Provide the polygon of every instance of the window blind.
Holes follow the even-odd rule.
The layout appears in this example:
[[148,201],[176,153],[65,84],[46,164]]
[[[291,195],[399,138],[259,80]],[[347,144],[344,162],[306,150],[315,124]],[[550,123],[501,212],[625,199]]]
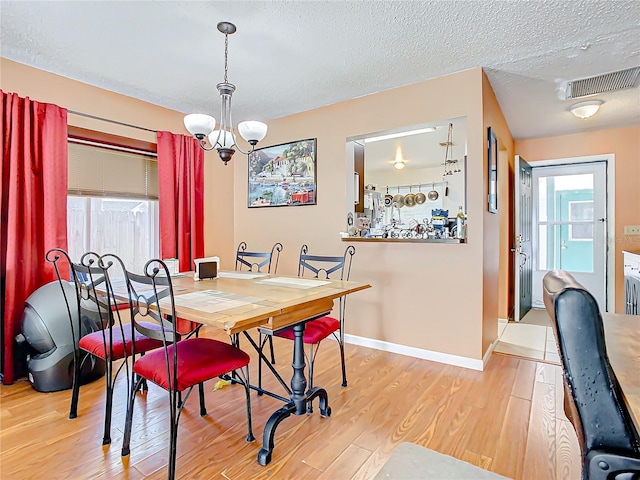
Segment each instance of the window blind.
[[102,146],[75,143],[73,139],[69,139],[68,148],[68,193],[72,195],[106,196],[113,197],[158,199],[158,183],[157,162],[153,156],[140,153],[119,150],[106,145]]

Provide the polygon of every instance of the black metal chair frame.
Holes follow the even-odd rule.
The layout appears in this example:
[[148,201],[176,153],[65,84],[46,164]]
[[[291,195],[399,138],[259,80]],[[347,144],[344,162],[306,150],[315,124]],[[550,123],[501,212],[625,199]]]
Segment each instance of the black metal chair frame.
[[[46,253],[46,260],[53,263],[56,274],[61,287],[70,321],[73,346],[73,374],[72,395],[69,415],[70,419],[76,418],[79,399],[80,376],[84,362],[92,356],[90,352],[80,349],[79,344],[81,335],[82,315],[98,315],[103,328],[101,330],[106,356],[105,364],[106,370],[105,376],[106,394],[103,445],[111,444],[110,434],[114,385],[119,373],[123,368],[126,370],[127,392],[130,392],[131,383],[127,351],[125,347],[123,361],[113,375],[113,328],[118,328],[124,338],[124,328],[109,280],[109,267],[101,264],[99,255],[94,252],[88,252],[83,255],[79,263],[72,262],[67,252],[58,248],[53,248]],[[76,292],[75,305],[72,306],[62,285],[63,281],[60,262],[63,258],[67,262]],[[83,302],[88,302],[98,308],[95,312],[82,307]],[[72,308],[77,309],[78,321],[76,326],[73,320]],[[102,284],[106,294],[98,293],[97,289]],[[143,389],[147,389],[146,382],[140,385]],[[83,276],[87,281],[81,280]]]
[[252,272],[262,272],[262,268],[266,266],[267,268],[267,273],[276,273],[278,265],[280,253],[284,246],[278,242],[274,244],[270,252],[263,252],[247,251],[247,246],[246,242],[241,242],[237,249],[235,271],[241,271],[245,267]]
[[[178,318],[176,315],[173,288],[168,268],[160,259],[152,259],[146,263],[143,276],[126,271],[126,283],[130,300],[131,322],[138,331],[147,336],[161,340],[163,344],[168,379],[170,383],[168,391],[170,408],[170,455],[168,467],[168,478],[171,480],[175,478],[177,455],[177,436],[180,417],[186,403],[195,385],[188,388],[185,398],[177,388],[178,356],[177,344],[182,338],[176,330],[176,324],[173,320]],[[245,389],[248,429],[246,440],[249,442],[255,439],[252,430],[252,422],[250,400],[249,365],[234,371],[234,383],[241,383]],[[135,385],[128,402],[122,452],[122,456],[129,456],[134,403],[136,390],[144,379],[140,376]],[[208,415],[205,404],[203,383],[199,383],[200,416]],[[163,328],[151,330],[138,323],[138,319],[151,319]],[[160,311],[160,300],[169,301],[171,314],[163,315]],[[152,286],[152,293],[141,294],[136,291],[135,284]],[[168,346],[172,346],[174,354],[170,357],[167,350]],[[237,344],[237,334],[232,336],[232,344]],[[199,327],[189,334],[197,334]]]
[[[265,252],[247,251],[247,246],[246,242],[241,242],[237,247],[235,271],[242,271],[244,267],[251,272],[262,272],[262,267],[267,267],[267,273],[271,273],[276,274],[280,255],[283,249],[283,245],[277,241],[273,246],[270,252]],[[259,344],[259,350],[261,353],[268,339],[270,349],[271,363],[276,364],[272,336],[264,337],[260,336]],[[261,374],[262,362],[259,362],[259,377]],[[262,395],[263,391],[258,389],[258,395]]]
[[[342,256],[334,256],[312,255],[308,254],[308,248],[306,244],[301,247],[298,268],[298,276],[303,277],[310,272],[314,278],[329,279],[332,274],[340,272],[340,280],[349,281],[352,262],[356,247],[349,245]],[[347,387],[346,369],[344,351],[344,322],[346,307],[346,297],[339,297],[338,318],[341,327],[333,335],[339,346],[342,376],[342,386]],[[309,388],[313,387],[314,362],[321,342],[309,345],[309,353],[304,352],[305,359],[308,366],[308,382]],[[271,338],[275,332],[259,329],[260,335],[260,348],[264,346],[267,338]],[[262,388],[261,368],[263,357],[262,354],[259,358],[258,385],[258,393]],[[311,405],[309,405],[309,412],[311,412]]]
[[573,425],[579,440],[582,457],[582,480],[640,480],[640,437],[623,397],[622,391],[614,371],[610,364],[607,354],[602,318],[595,298],[566,271],[551,271],[543,278],[543,297],[548,314],[551,318],[562,363],[565,391],[565,413]]

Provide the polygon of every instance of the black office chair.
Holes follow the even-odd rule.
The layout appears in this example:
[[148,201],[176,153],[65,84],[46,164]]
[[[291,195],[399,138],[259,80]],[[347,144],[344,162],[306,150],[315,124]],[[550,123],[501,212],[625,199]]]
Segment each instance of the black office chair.
[[582,480],[640,480],[640,438],[624,400],[622,391],[607,355],[602,319],[596,299],[566,271],[551,271],[543,278],[543,297],[547,311],[552,320],[563,370],[565,390],[565,411],[577,434],[582,453]]
[[[235,271],[247,271],[252,272],[276,274],[280,255],[283,249],[283,245],[278,242],[273,245],[271,251],[265,252],[247,251],[247,246],[246,242],[241,242],[237,249]],[[268,339],[270,349],[271,363],[275,365],[275,359],[272,336],[268,336],[264,337],[260,334],[259,346],[261,353]],[[261,362],[259,362],[259,375],[261,378]],[[267,271],[263,272],[263,268]],[[259,395],[263,394],[259,391]]]
[[[309,388],[313,388],[314,363],[321,341],[331,335],[335,337],[339,346],[342,374],[342,386],[347,387],[346,369],[344,351],[344,320],[346,304],[346,296],[339,299],[338,319],[327,315],[307,322],[304,331],[303,342],[309,345],[309,354],[305,354],[308,366],[308,382]],[[300,252],[298,273],[299,277],[310,276],[314,278],[325,279],[333,278],[348,281],[350,276],[352,259],[356,249],[352,246],[348,246],[342,256],[332,256],[312,255],[308,254],[308,245],[303,245]],[[274,335],[283,338],[294,340],[293,327],[271,333]],[[270,335],[268,331],[261,330],[261,334]]]
[[[173,288],[167,267],[161,260],[156,259],[146,262],[143,275],[126,272],[126,284],[130,298],[135,299],[131,304],[131,319],[135,330],[160,342],[163,348],[148,353],[135,362],[133,369],[139,378],[129,399],[122,450],[122,456],[129,455],[135,394],[135,390],[145,379],[168,391],[171,423],[169,451],[168,476],[170,480],[175,478],[177,451],[177,435],[180,416],[191,392],[196,385],[200,386],[200,393],[204,382],[232,372],[237,373],[235,383],[241,383],[245,390],[248,430],[246,441],[253,441],[251,416],[249,372],[250,356],[235,346],[218,340],[193,336],[181,340],[177,325]],[[202,394],[200,400],[200,413],[203,417],[207,413]],[[161,314],[161,307],[167,315]],[[155,325],[149,329],[149,323]],[[186,396],[180,395],[186,391]]]
[[[74,345],[73,382],[69,419],[76,418],[79,398],[80,376],[84,364],[93,356],[105,362],[106,368],[105,380],[106,386],[106,395],[103,445],[112,443],[110,435],[114,385],[120,372],[126,369],[127,392],[130,391],[132,381],[130,373],[129,357],[135,363],[135,356],[163,346],[161,342],[134,331],[132,327],[123,322],[119,311],[129,306],[116,301],[111,285],[110,276],[114,272],[110,265],[101,264],[98,254],[91,252],[84,253],[79,263],[73,263],[65,250],[55,248],[47,251],[46,260],[52,262],[61,286],[71,325],[72,340]],[[76,294],[75,298],[68,298],[63,285],[67,270],[75,287]],[[113,363],[119,360],[123,360],[120,364],[113,374]],[[98,327],[90,332],[85,328],[88,324]],[[78,315],[72,315],[72,310],[76,310]],[[146,382],[140,386],[146,390]]]

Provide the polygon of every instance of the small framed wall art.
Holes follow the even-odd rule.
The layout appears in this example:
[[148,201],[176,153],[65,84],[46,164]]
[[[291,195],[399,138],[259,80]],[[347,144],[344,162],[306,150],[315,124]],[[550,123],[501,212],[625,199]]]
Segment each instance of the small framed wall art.
[[249,155],[248,178],[248,208],[263,207],[311,205],[315,205],[317,201],[316,176],[316,138],[303,140],[257,149]]

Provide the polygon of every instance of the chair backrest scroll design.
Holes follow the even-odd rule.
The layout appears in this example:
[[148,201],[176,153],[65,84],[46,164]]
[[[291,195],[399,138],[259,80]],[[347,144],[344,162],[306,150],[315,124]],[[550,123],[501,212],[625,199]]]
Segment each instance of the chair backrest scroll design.
[[[298,268],[298,276],[302,277],[306,274],[310,274],[315,278],[319,278],[330,279],[331,275],[338,276],[341,281],[349,281],[353,257],[355,253],[355,248],[351,245],[347,246],[343,256],[334,256],[312,255],[308,254],[308,246],[305,244],[301,246]],[[339,315],[341,326],[344,319],[346,308],[346,297],[340,297],[339,302]]]
[[[60,286],[70,322],[72,341],[74,346],[74,361],[78,362],[77,351],[78,341],[82,335],[81,322],[80,304],[79,300],[80,296],[80,287],[78,278],[75,272],[74,265],[66,251],[59,248],[53,248],[46,252],[45,258],[48,262],[52,263]],[[74,299],[68,298],[67,292],[63,286],[63,282],[68,282],[73,284],[76,294]],[[70,278],[74,280],[72,283],[63,276],[63,271],[68,267],[70,274]],[[74,317],[72,313],[72,309],[76,312],[77,324],[74,321]]]
[[[174,293],[168,267],[161,259],[151,259],[145,264],[143,275],[126,271],[126,282],[131,308],[132,324],[137,331],[150,338],[162,341],[164,349],[165,361],[170,388],[174,388],[177,383],[177,374],[178,354],[177,343],[181,338],[177,328]],[[141,322],[151,320],[146,324]]]
[[312,255],[308,254],[308,247],[306,244],[301,247],[298,268],[298,276],[304,276],[308,272],[312,274],[315,278],[322,278],[329,279],[332,274],[339,274],[341,280],[348,281],[350,276],[351,267],[353,255],[355,254],[355,249],[352,245],[347,246],[343,256],[332,256]]
[[275,243],[270,252],[265,252],[247,251],[247,246],[246,242],[241,242],[237,249],[235,270],[240,272],[244,268],[252,272],[262,272],[263,267],[267,267],[267,273],[276,273],[278,265],[280,253],[283,249],[283,245],[279,242]]

